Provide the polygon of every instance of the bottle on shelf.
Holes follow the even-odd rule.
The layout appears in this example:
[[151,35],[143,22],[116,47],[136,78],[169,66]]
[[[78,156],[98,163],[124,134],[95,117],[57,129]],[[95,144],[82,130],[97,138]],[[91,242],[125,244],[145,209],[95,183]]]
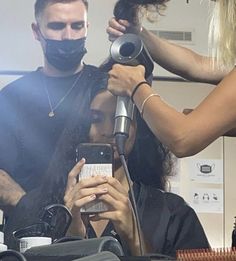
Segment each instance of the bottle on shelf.
[[4,233],[0,231],[0,252],[6,251],[7,249],[7,245],[4,244]]

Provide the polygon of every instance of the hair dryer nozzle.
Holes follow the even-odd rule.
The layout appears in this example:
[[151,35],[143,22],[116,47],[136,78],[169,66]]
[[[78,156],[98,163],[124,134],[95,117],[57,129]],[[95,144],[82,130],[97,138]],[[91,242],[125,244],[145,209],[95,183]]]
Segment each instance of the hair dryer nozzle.
[[118,63],[123,64],[134,66],[136,66],[140,64],[144,66],[145,68],[146,73],[145,74],[145,78],[148,78],[151,74],[153,70],[154,66],[153,60],[152,59],[150,55],[142,41],[136,34],[124,34],[116,39],[111,46],[110,53],[113,60]]

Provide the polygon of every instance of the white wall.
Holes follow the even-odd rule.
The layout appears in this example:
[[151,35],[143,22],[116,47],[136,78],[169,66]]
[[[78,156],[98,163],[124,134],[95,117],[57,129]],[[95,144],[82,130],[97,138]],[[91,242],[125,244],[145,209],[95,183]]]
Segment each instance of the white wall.
[[9,0],[7,1],[1,1],[0,15],[1,19],[0,28],[1,36],[0,47],[1,53],[0,66],[0,70],[30,70],[41,64],[41,52],[38,45],[36,41],[33,40],[33,36],[31,32],[31,23],[33,20],[33,0]]

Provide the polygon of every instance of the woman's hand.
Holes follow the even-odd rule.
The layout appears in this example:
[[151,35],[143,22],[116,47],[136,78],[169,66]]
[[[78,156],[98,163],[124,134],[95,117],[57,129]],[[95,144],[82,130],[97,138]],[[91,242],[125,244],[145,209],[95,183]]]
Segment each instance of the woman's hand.
[[140,24],[134,25],[130,23],[126,20],[121,20],[123,19],[116,20],[113,16],[108,22],[108,26],[106,30],[106,31],[108,34],[108,36],[109,40],[113,42],[114,40],[120,36],[124,35],[123,34],[128,32],[131,33],[139,34],[142,30],[142,28]]
[[108,88],[110,92],[111,92],[115,95],[124,96],[131,96],[133,90],[138,83],[142,81],[145,81],[145,70],[144,66],[140,65],[136,66],[129,66],[117,64],[115,64],[109,72]]
[[93,221],[104,220],[111,220],[117,232],[122,239],[128,244],[131,251],[133,255],[140,255],[139,248],[139,241],[136,222],[134,217],[133,210],[131,203],[129,199],[128,191],[124,188],[118,180],[112,177],[107,177],[107,184],[104,184],[104,187],[107,188],[107,193],[101,195],[97,197],[108,205],[108,211],[97,214],[90,218]]
[[80,209],[82,207],[86,204],[95,200],[97,196],[103,194],[108,191],[101,186],[107,182],[106,177],[98,176],[85,179],[81,180],[82,181],[77,182],[79,174],[82,168],[85,163],[85,159],[81,159],[73,168],[68,175],[68,177],[66,189],[64,199],[65,204],[72,214],[72,222],[68,230],[68,234],[73,235],[79,235],[85,238],[86,234],[86,229],[88,222],[88,216],[85,215],[81,216]]

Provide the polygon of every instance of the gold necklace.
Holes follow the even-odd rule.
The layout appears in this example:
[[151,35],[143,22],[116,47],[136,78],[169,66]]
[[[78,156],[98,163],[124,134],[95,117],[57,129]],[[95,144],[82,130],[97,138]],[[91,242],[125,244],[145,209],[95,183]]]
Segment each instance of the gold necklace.
[[50,109],[50,112],[48,114],[49,117],[51,118],[55,116],[55,111],[63,102],[66,98],[71,92],[76,85],[81,76],[83,71],[81,71],[75,80],[71,87],[65,94],[55,105],[56,106],[52,106],[52,104],[49,93],[46,82],[45,77],[43,77],[43,79],[45,91],[47,95],[48,100]]

